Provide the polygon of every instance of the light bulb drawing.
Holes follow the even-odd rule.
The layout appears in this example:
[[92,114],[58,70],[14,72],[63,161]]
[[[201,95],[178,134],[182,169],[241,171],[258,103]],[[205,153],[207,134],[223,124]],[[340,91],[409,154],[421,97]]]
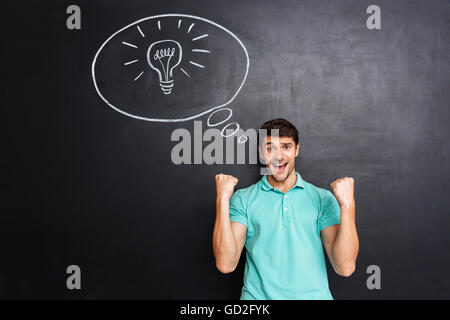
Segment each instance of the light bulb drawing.
[[177,41],[171,40],[161,40],[151,44],[147,51],[147,61],[150,67],[157,72],[159,79],[161,89],[164,94],[170,94],[174,85],[173,72],[174,68],[178,66],[182,59],[182,47]]
[[[172,39],[168,40],[162,40],[156,41],[150,44],[145,55],[145,58],[149,66],[157,73],[161,90],[164,95],[170,95],[174,86],[174,69],[180,65],[179,69],[187,78],[191,78],[190,73],[181,66],[180,63],[189,62],[190,65],[194,66],[198,69],[206,69],[205,65],[193,60],[192,56],[187,58],[186,61],[182,61],[183,57],[183,46],[180,42]],[[198,54],[210,54],[212,51],[202,48],[195,48],[190,51],[194,54],[197,54],[196,60],[198,58]],[[207,38],[210,34],[201,34],[193,37],[189,36],[188,41],[192,42]],[[135,26],[141,38],[147,40],[146,35],[140,25]],[[121,41],[123,45],[139,50],[141,47],[126,41]],[[163,25],[160,19],[158,19],[156,24],[158,33],[163,34]],[[184,37],[185,39],[187,34],[189,35],[196,23],[191,23]],[[182,22],[182,19],[178,19],[178,26],[177,30],[183,34],[181,26]],[[124,63],[125,67],[139,61],[139,59],[137,59]],[[140,70],[139,74],[133,80],[136,81],[146,72]]]

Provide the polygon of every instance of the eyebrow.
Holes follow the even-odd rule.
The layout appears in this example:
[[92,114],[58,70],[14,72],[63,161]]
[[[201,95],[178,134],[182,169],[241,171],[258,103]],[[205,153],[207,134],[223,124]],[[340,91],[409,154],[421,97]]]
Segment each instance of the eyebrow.
[[[287,145],[292,146],[292,143],[290,142],[286,142],[288,143],[281,143],[282,146],[286,146]],[[265,146],[271,145],[273,143],[271,142],[266,142]]]

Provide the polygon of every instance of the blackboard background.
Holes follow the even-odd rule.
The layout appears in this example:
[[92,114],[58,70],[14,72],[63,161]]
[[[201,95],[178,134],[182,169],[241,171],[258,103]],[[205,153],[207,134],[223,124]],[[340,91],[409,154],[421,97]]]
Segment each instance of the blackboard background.
[[[170,158],[170,134],[176,128],[193,128],[193,122],[177,124],[143,122],[125,117],[106,106],[95,92],[90,72],[93,56],[105,39],[120,28],[143,17],[165,13],[181,13],[201,16],[225,26],[239,36],[250,53],[250,71],[243,89],[231,106],[234,119],[244,128],[255,128],[268,119],[284,116],[299,128],[301,148],[297,169],[307,181],[328,189],[332,181],[343,176],[353,176],[356,182],[357,222],[361,247],[354,276],[340,279],[329,267],[330,288],[335,299],[450,298],[450,235],[449,159],[450,115],[450,5],[448,1],[210,1],[32,1],[3,3],[1,11],[1,98],[3,125],[2,192],[0,223],[0,298],[83,298],[208,299],[239,298],[242,282],[244,260],[233,274],[223,275],[216,270],[211,245],[215,208],[214,174],[224,172],[240,178],[238,188],[247,186],[259,179],[257,165],[173,165]],[[69,291],[66,287],[66,267],[72,264],[80,265],[82,272],[82,291]],[[71,31],[66,28],[66,7],[71,4],[80,5],[82,12],[82,30]],[[371,4],[380,5],[382,13],[382,30],[366,29],[366,8]],[[381,266],[382,290],[368,290],[366,268],[371,264]]]

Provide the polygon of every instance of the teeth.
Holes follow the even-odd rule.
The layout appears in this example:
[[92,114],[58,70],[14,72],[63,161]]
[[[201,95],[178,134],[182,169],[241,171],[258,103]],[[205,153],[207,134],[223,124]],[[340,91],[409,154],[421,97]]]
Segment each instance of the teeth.
[[283,164],[274,164],[275,167],[281,167],[285,165],[285,163]]

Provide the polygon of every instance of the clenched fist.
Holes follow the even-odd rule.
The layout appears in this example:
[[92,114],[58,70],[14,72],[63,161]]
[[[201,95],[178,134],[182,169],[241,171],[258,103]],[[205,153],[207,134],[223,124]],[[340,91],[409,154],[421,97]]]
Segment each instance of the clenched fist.
[[350,207],[355,205],[354,194],[354,179],[351,177],[345,177],[337,180],[331,183],[331,187],[334,194],[340,206]]
[[230,175],[221,174],[217,174],[215,177],[216,185],[217,198],[219,198],[230,199],[234,191],[234,188],[238,182],[238,179]]

